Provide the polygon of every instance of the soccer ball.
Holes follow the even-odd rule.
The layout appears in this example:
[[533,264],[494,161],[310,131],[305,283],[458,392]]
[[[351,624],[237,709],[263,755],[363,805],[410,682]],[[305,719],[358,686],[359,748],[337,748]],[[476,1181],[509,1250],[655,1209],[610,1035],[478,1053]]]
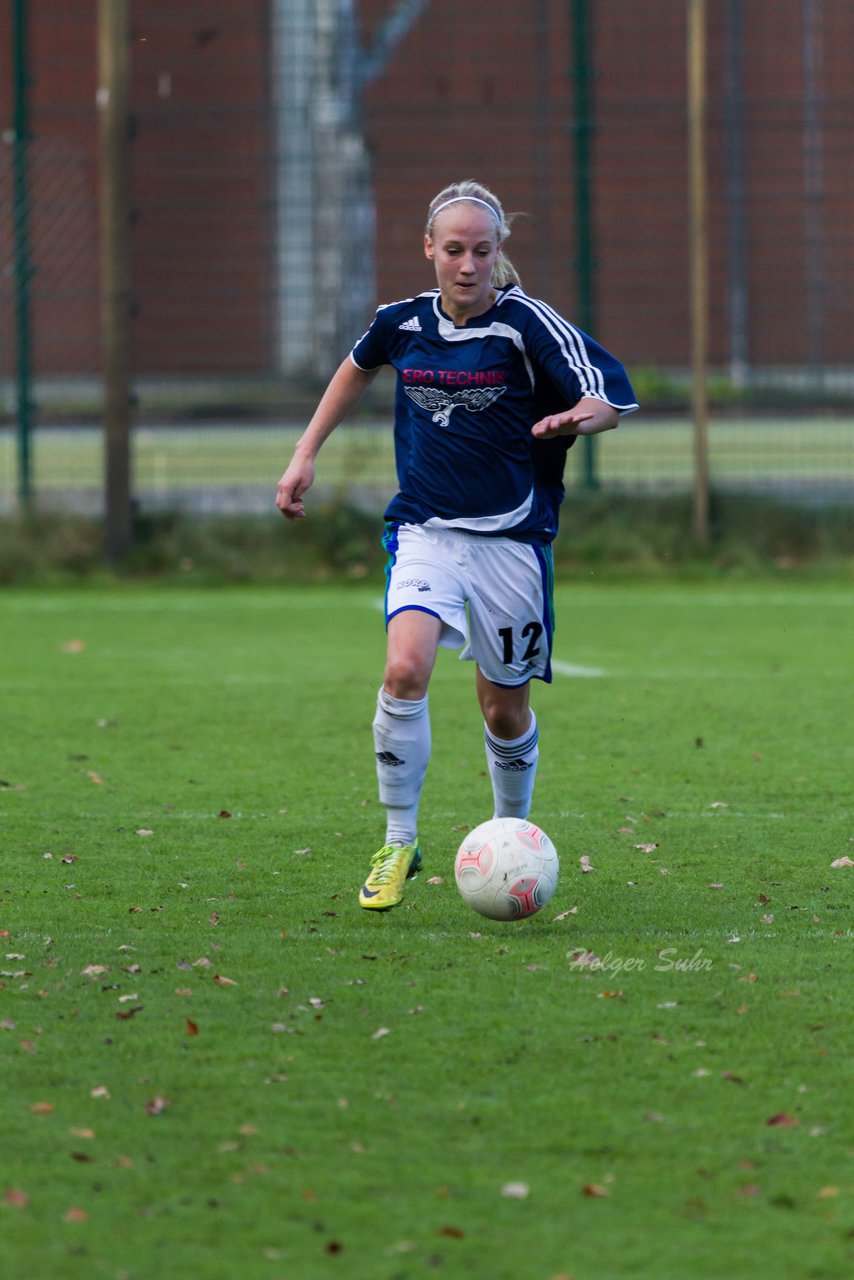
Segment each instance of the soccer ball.
[[533,915],[548,903],[556,889],[560,860],[549,836],[527,819],[509,817],[488,820],[470,831],[460,845],[455,861],[455,879],[463,900],[480,914],[496,920],[516,920]]

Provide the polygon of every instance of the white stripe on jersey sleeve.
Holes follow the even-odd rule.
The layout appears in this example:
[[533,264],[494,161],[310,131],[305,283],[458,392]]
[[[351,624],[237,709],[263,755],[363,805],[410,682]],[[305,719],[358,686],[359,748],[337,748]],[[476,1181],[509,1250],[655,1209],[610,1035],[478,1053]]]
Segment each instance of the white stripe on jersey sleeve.
[[513,295],[515,300],[527,306],[539,319],[558,345],[568,364],[578,377],[583,394],[603,400],[607,400],[602,372],[590,362],[582,333],[546,304],[523,293]]

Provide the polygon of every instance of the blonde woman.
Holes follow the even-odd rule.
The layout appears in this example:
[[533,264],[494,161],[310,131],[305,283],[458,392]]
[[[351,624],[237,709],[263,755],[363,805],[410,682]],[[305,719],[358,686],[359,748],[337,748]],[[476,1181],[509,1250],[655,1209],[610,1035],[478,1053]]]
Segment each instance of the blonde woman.
[[495,816],[527,816],[531,808],[539,750],[537,722],[530,704],[530,680],[549,682],[553,632],[552,543],[557,532],[566,452],[578,436],[597,434],[617,427],[620,415],[638,408],[623,365],[545,303],[527,296],[503,247],[511,231],[499,199],[484,185],[469,180],[446,187],[429,204],[423,248],[435,271],[436,288],[379,309],[371,325],[333,376],[277,488],[277,506],[288,520],[305,516],[304,497],[314,478],[314,460],[323,442],[350,412],[384,364],[397,371],[394,434],[399,489],[385,511],[387,658],[373,725],[380,800],[386,811],[386,835],[359,893],[363,908],[386,910],[401,902],[406,881],[422,867],[417,814],[431,749],[428,688],[439,646],[463,650],[462,657],[473,660]]

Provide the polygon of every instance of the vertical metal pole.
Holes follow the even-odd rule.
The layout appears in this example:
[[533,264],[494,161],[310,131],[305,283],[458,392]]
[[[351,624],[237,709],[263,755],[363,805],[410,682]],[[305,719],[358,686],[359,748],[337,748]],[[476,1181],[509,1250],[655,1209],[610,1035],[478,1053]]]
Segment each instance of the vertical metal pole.
[[130,471],[130,280],[129,257],[129,67],[128,0],[98,0],[98,92],[100,147],[101,314],[105,452],[105,550],[109,559],[118,564],[129,548],[132,534]]
[[706,23],[705,0],[687,0],[687,47],[690,275],[692,410],[694,437],[694,480],[693,535],[698,544],[706,547],[709,537],[708,395],[707,390],[708,341],[708,262],[705,134],[706,100]]
[[821,389],[825,355],[826,283],[825,240],[825,167],[823,125],[823,20],[824,6],[817,0],[804,0],[802,12],[803,44],[803,129],[806,358],[813,387]]
[[29,132],[29,84],[26,0],[13,0],[12,23],[14,95],[13,112],[13,217],[14,231],[16,363],[18,470],[18,494],[21,507],[26,511],[32,505],[31,449],[31,340],[30,285],[32,270],[30,259],[28,170]]
[[[574,162],[576,265],[579,328],[591,335],[595,328],[593,224],[592,215],[592,138],[595,128],[593,117],[592,29],[590,0],[573,0],[573,48],[572,71],[574,87],[574,135],[575,139]],[[598,489],[595,437],[582,437],[582,486],[586,489]]]
[[724,97],[723,107],[726,168],[727,221],[728,240],[729,350],[730,377],[734,387],[741,388],[747,386],[749,346],[748,319],[747,221],[744,65],[744,23],[743,0],[726,0],[724,15],[725,26]]

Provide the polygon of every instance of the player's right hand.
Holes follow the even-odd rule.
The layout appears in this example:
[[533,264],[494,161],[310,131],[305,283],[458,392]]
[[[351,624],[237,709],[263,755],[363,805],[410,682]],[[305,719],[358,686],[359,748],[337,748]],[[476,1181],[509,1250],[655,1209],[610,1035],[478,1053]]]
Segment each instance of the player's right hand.
[[276,504],[285,518],[292,520],[304,518],[306,514],[302,497],[311,485],[314,477],[314,468],[312,463],[295,457],[286,470],[279,482],[277,487]]

